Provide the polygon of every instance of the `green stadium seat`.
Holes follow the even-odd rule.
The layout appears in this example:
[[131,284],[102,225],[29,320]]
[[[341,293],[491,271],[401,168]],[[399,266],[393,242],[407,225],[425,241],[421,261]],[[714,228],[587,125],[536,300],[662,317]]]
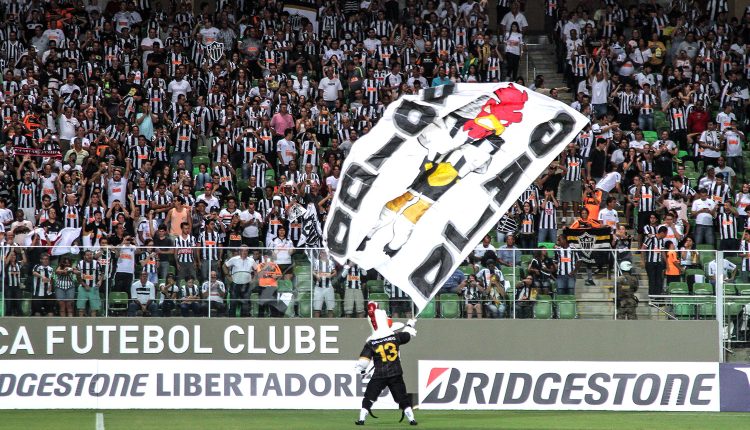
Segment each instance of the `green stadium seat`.
[[684,150],[679,150],[678,153],[677,157],[680,159],[682,159],[688,155],[688,152]]
[[436,298],[433,298],[431,301],[426,304],[419,315],[420,318],[425,319],[431,319],[435,318],[436,314]]
[[555,297],[557,305],[559,319],[573,319],[577,318],[577,304],[575,295],[559,295]]
[[294,291],[294,287],[292,281],[284,279],[279,279],[277,282],[277,293],[285,293],[289,292],[293,293]]
[[253,317],[259,317],[260,314],[259,309],[260,308],[259,297],[260,297],[258,293],[252,293],[250,296],[250,316]]
[[715,248],[713,244],[698,244],[697,246],[696,244],[696,249],[700,251],[702,250],[704,251],[711,250],[715,250]]
[[735,284],[736,290],[738,295],[743,296],[750,296],[750,284]]
[[379,279],[374,279],[376,280],[368,280],[366,284],[368,290],[370,294],[375,293],[383,293],[384,291],[384,281]]
[[535,304],[534,303],[533,312],[534,319],[551,319],[553,313],[552,298],[547,295],[539,295]]
[[201,145],[196,148],[196,156],[199,157],[208,157],[209,153],[209,149],[208,146],[205,146]]
[[23,290],[25,291],[21,291],[20,298],[20,308],[22,316],[28,317],[32,315],[32,293],[29,291]]
[[522,279],[522,270],[518,267],[511,267],[503,266],[501,270],[505,279],[514,285]]
[[124,292],[110,292],[108,302],[109,309],[109,313],[118,313],[127,311],[128,303],[128,294]]
[[[333,315],[336,319],[337,318],[341,317],[343,314],[343,302],[340,295],[336,292],[334,299],[334,306]],[[386,309],[388,308],[383,308]]]
[[304,318],[312,318],[312,294],[308,292],[303,292],[298,295],[297,303],[298,309],[298,313],[299,317]]
[[374,293],[370,292],[368,298],[369,301],[377,302],[379,308],[384,310],[389,311],[389,295],[385,293]]
[[698,315],[701,318],[710,318],[715,317],[716,311],[716,304],[714,296],[713,298],[714,288],[710,283],[697,283],[693,286],[694,294],[712,296],[707,298],[695,298]]
[[311,274],[302,274],[295,276],[294,282],[295,288],[297,292],[311,292],[313,287],[313,280]]
[[295,276],[302,275],[310,275],[312,274],[312,270],[310,266],[309,265],[305,265],[299,264],[301,265],[295,265],[293,269],[293,274],[294,272]]
[[644,130],[643,133],[644,138],[649,144],[653,144],[658,138],[658,134],[654,131]]
[[525,271],[534,257],[533,255],[532,255],[525,254],[521,256],[521,265],[524,270]]
[[475,271],[473,266],[467,265],[461,265],[463,266],[459,266],[459,270],[467,276],[474,274],[475,274]]
[[689,288],[687,282],[671,282],[668,286],[668,293],[671,295],[689,295]]
[[539,242],[538,245],[539,248],[544,248],[548,250],[547,255],[551,258],[555,257],[554,256],[554,251],[555,243],[551,242]]
[[211,163],[209,157],[207,156],[196,156],[192,158],[192,162],[193,166],[198,166],[198,168],[201,164],[205,164],[208,168],[209,171],[210,169]]
[[441,318],[450,319],[455,319],[461,317],[461,307],[462,301],[461,297],[456,294],[449,293],[445,293],[439,295],[440,310],[440,314]]

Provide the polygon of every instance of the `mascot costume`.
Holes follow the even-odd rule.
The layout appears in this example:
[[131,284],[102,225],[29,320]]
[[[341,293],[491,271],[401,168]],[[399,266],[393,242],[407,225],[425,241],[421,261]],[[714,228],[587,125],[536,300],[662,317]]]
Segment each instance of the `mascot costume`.
[[411,425],[417,425],[403,378],[403,373],[400,361],[399,350],[401,345],[408,343],[416,334],[415,326],[416,320],[409,320],[405,326],[400,323],[393,323],[384,310],[378,308],[377,302],[368,302],[367,313],[372,330],[372,334],[367,339],[356,366],[361,375],[365,376],[371,361],[373,365],[373,373],[365,392],[359,417],[355,424],[363,425],[368,414],[375,418],[371,411],[372,406],[384,388],[388,387],[394,400],[402,411],[401,422],[406,417]]

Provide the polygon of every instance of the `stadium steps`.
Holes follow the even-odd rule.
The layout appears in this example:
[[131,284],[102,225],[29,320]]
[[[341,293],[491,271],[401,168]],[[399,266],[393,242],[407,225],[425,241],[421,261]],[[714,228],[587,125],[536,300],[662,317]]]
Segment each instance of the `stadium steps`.
[[[527,37],[527,47],[530,59],[528,70],[528,78],[526,74],[527,65],[526,55],[522,56],[519,66],[519,74],[525,78],[527,86],[533,83],[535,76],[540,74],[544,76],[545,84],[545,88],[557,88],[566,87],[563,74],[557,72],[557,66],[554,45],[549,43],[546,36],[532,36]],[[559,99],[567,104],[573,102],[573,95],[569,92],[559,92]]]

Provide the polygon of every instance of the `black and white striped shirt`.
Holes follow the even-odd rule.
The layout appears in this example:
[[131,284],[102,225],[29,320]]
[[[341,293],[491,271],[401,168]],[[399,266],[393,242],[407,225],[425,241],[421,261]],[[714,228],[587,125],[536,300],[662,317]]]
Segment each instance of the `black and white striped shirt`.
[[743,239],[740,244],[740,249],[741,254],[749,255],[748,257],[743,256],[742,263],[741,271],[744,272],[750,271],[750,246],[750,242],[748,242]]
[[520,216],[521,227],[520,234],[531,234],[535,233],[535,217],[533,213],[522,213]]
[[81,211],[79,205],[64,205],[62,208],[62,213],[64,220],[64,227],[69,228],[77,228],[81,227]]
[[37,192],[37,187],[36,183],[32,182],[27,183],[21,182],[18,186],[18,208],[23,209],[34,209],[38,206],[36,204]]
[[323,259],[317,258],[313,263],[313,268],[314,272],[318,275],[315,281],[315,287],[322,288],[328,288],[332,287],[332,277],[323,277],[319,275],[324,274],[331,274],[335,270],[335,266],[334,262],[329,258]]
[[542,229],[557,229],[556,214],[554,203],[551,201],[545,201],[543,205],[540,209],[539,228]]
[[182,153],[188,152],[187,153],[191,152],[191,144],[194,138],[193,129],[189,124],[182,124],[177,127],[176,132],[176,137],[174,151]]
[[188,234],[186,237],[180,236],[175,237],[174,241],[175,245],[177,254],[177,259],[179,263],[194,263],[193,249],[195,246],[195,240],[193,236]]
[[219,261],[219,250],[218,246],[219,242],[219,236],[218,232],[214,231],[213,232],[203,231],[200,238],[201,254],[201,259],[204,261]]
[[654,107],[656,104],[656,96],[651,93],[647,94],[642,91],[638,96],[638,102],[640,106],[640,114],[643,115],[654,114]]
[[80,272],[81,283],[84,287],[91,288],[96,287],[100,277],[101,273],[101,267],[99,262],[92,259],[92,261],[88,262],[85,260],[78,261],[77,268]]
[[583,163],[583,159],[578,155],[572,156],[568,155],[566,163],[566,170],[565,174],[564,179],[570,181],[580,181],[582,176]]
[[572,274],[575,269],[577,262],[578,258],[575,250],[574,250],[569,247],[565,248],[555,247],[555,260],[557,267],[557,275],[567,276]]
[[637,97],[636,93],[622,91],[622,92],[618,93],[619,103],[619,113],[623,115],[630,115],[633,113],[632,108],[633,104],[635,104]]
[[33,273],[37,273],[43,277],[48,279],[48,281],[42,281],[42,279],[38,277],[34,277],[33,294],[34,297],[44,297],[48,296],[47,291],[51,290],[52,284],[52,278],[54,273],[54,269],[50,266],[43,266],[40,264],[33,267]]
[[736,239],[737,235],[737,220],[735,216],[731,212],[727,212],[718,214],[718,219],[720,234],[720,239]]
[[670,131],[676,131],[687,130],[687,112],[685,107],[681,106],[671,106],[668,110],[667,114],[670,124]]
[[6,263],[5,269],[6,273],[6,287],[21,287],[21,265],[17,262],[13,263]]
[[659,252],[664,250],[664,239],[661,239],[655,236],[653,236],[646,239],[643,244],[643,248],[648,251],[645,257],[647,263],[658,263],[662,262],[662,252]]
[[342,277],[345,281],[346,289],[361,289],[364,279],[363,279],[366,275],[366,271],[355,264],[350,265],[344,265],[342,272]]

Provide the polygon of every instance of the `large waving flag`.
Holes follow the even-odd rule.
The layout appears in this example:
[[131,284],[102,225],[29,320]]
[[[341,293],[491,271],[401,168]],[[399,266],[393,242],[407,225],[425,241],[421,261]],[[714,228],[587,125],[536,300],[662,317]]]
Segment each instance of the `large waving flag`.
[[417,96],[404,96],[390,105],[376,127],[356,142],[345,161],[332,209],[325,226],[323,237],[332,256],[342,264],[348,259],[367,269],[374,268],[410,296],[420,311],[483,237],[536,177],[541,174],[589,120],[565,104],[511,83],[495,84],[460,84],[426,89]]

